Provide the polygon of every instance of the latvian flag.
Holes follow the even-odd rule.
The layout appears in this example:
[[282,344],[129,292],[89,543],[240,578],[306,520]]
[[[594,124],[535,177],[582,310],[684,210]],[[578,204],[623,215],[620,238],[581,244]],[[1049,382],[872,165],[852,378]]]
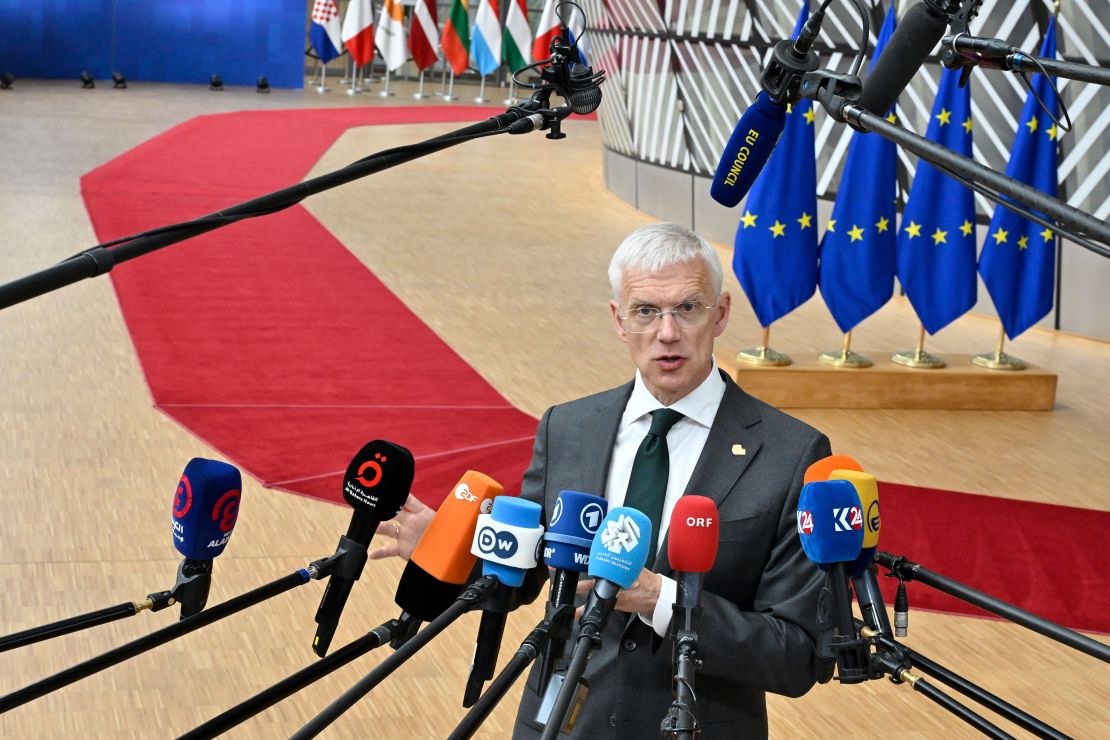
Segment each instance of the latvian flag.
[[532,41],[525,0],[508,0],[509,4],[503,38],[503,44],[502,51],[504,60],[511,72],[515,73],[532,62],[531,49]]
[[417,0],[413,13],[413,21],[410,28],[409,47],[413,59],[418,69],[422,71],[433,65],[438,58],[439,38],[436,2],[432,0]]
[[480,0],[475,22],[472,31],[472,46],[471,50],[478,72],[484,76],[496,71],[501,63],[501,31],[499,19],[499,8],[497,0]]
[[322,63],[327,63],[340,55],[342,46],[341,32],[338,9],[334,0],[315,0],[312,13],[312,22],[310,30],[310,41]]
[[355,62],[356,66],[361,67],[370,63],[373,59],[374,47],[374,33],[371,0],[351,0],[345,15],[342,28],[342,39]]

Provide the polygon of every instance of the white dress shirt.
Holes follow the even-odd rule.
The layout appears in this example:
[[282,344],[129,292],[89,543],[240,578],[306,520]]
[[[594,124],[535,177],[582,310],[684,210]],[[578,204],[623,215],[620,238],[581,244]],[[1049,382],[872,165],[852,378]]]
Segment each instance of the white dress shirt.
[[[674,507],[684,492],[703,449],[726,388],[714,362],[707,378],[689,394],[668,407],[684,415],[671,429],[666,438],[669,456],[668,482],[657,541],[658,547],[662,547]],[[650,412],[664,407],[646,387],[638,370],[632,392],[620,421],[614,446],[605,495],[611,509],[624,504],[633,463],[638,449],[650,428]],[[662,637],[667,635],[677,588],[675,580],[660,575],[662,581],[659,598],[652,619],[640,618]]]

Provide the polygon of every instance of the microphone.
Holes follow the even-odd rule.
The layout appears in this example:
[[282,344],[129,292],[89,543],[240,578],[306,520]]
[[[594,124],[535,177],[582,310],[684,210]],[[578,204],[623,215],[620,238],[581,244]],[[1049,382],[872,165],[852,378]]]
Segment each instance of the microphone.
[[375,440],[366,444],[353,458],[344,475],[343,496],[353,511],[347,534],[341,538],[337,550],[338,562],[328,581],[315,617],[318,626],[313,642],[313,650],[320,658],[326,655],[354,581],[359,579],[366,560],[368,546],[379,523],[394,517],[404,504],[410,490],[414,474],[414,462],[410,450],[385,440]]
[[432,621],[457,599],[473,570],[478,558],[470,551],[479,515],[491,512],[495,498],[504,494],[502,485],[482,473],[470,470],[466,472],[442,503],[417,544],[399,580],[394,601],[405,613],[425,622]]
[[701,609],[700,600],[703,575],[712,568],[718,550],[719,528],[717,508],[712,499],[695,495],[685,495],[678,500],[672,514],[668,536],[668,558],[672,568],[678,572],[676,599],[673,609],[672,632],[674,643],[672,658],[675,674],[673,685],[674,699],[661,727],[663,734],[669,736],[693,737],[697,731],[694,675],[701,662],[697,647]]
[[797,508],[797,524],[801,542],[807,557],[826,573],[826,587],[831,588],[834,632],[831,646],[837,662],[839,680],[843,683],[857,683],[867,679],[867,666],[866,643],[857,638],[849,599],[847,566],[855,562],[859,555],[864,539],[862,510],[859,496],[851,483],[845,480],[813,481],[803,486]]
[[559,659],[563,654],[573,621],[573,609],[558,610],[563,607],[573,605],[580,573],[585,572],[589,566],[591,544],[607,512],[608,502],[600,497],[575,491],[565,490],[559,493],[548,524],[548,530],[544,536],[543,562],[553,570],[546,613],[552,624],[549,639],[542,658],[537,689],[541,696]]
[[485,681],[492,679],[508,613],[512,605],[510,600],[513,590],[523,583],[526,572],[537,565],[543,534],[541,505],[531,501],[503,496],[494,499],[492,513],[479,516],[473,541],[471,552],[483,559],[482,576],[493,576],[504,588],[499,588],[483,607],[472,664],[464,692],[463,707],[471,707],[478,699]]
[[874,476],[860,471],[836,470],[831,473],[830,480],[847,480],[852,484],[860,498],[863,515],[864,533],[861,551],[855,562],[848,566],[849,574],[861,613],[867,626],[886,637],[890,637],[892,633],[873,563],[873,558],[878,542],[881,523],[879,509],[877,482]]
[[543,732],[543,740],[553,740],[563,726],[591,652],[601,644],[602,633],[615,604],[618,591],[631,587],[642,571],[649,555],[652,532],[651,521],[640,511],[627,507],[618,507],[610,510],[602,521],[590,549],[588,572],[595,582],[585,604],[579,623],[579,632],[566,674]]
[[885,116],[898,97],[925,62],[933,49],[941,41],[950,22],[951,15],[958,10],[959,0],[924,0],[906,11],[883,51],[873,65],[864,83],[859,101],[860,106],[876,115]]
[[174,545],[184,558],[178,568],[176,583],[169,595],[181,605],[180,619],[185,619],[204,610],[210,590],[213,559],[222,553],[234,529],[238,514],[242,487],[241,475],[238,469],[224,462],[197,457],[191,460],[186,466],[179,481],[173,500],[171,526]]
[[834,454],[821,459],[811,464],[804,473],[803,484],[819,481],[828,480],[832,472],[838,470],[861,471],[863,470],[859,463],[853,458],[847,455]]
[[824,11],[819,8],[806,22],[794,41],[782,40],[773,47],[771,57],[761,76],[762,89],[751,106],[743,113],[721,155],[710,190],[711,197],[726,208],[735,207],[748,192],[766,164],[785,127],[787,104],[796,102],[799,98],[799,87],[803,74],[817,69],[819,63],[817,54],[811,50],[824,16]]

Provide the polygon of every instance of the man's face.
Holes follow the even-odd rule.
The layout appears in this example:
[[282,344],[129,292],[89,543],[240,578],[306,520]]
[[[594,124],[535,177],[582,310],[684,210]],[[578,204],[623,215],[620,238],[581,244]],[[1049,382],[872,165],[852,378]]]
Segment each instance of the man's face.
[[[656,272],[628,271],[623,275],[619,304],[611,301],[611,310],[620,339],[629,345],[631,357],[649,391],[664,405],[670,405],[693,391],[708,375],[711,369],[714,339],[722,334],[727,324],[731,300],[728,292],[716,296],[708,266],[700,259],[694,259]],[[718,307],[705,311],[705,319],[696,326],[683,326],[671,315],[665,315],[655,321],[647,332],[633,333],[620,317],[640,307],[646,306],[668,311],[685,302]]]

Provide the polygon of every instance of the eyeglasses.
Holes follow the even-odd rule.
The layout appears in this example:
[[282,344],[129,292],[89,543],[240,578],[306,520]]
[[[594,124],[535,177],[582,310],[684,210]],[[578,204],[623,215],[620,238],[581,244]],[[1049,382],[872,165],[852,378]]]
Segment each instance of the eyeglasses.
[[678,304],[670,310],[664,310],[648,305],[635,306],[624,313],[618,315],[622,322],[625,330],[632,333],[642,333],[654,330],[661,325],[663,315],[671,315],[677,325],[681,328],[687,329],[699,327],[707,323],[717,305],[705,305],[699,302],[689,301]]

